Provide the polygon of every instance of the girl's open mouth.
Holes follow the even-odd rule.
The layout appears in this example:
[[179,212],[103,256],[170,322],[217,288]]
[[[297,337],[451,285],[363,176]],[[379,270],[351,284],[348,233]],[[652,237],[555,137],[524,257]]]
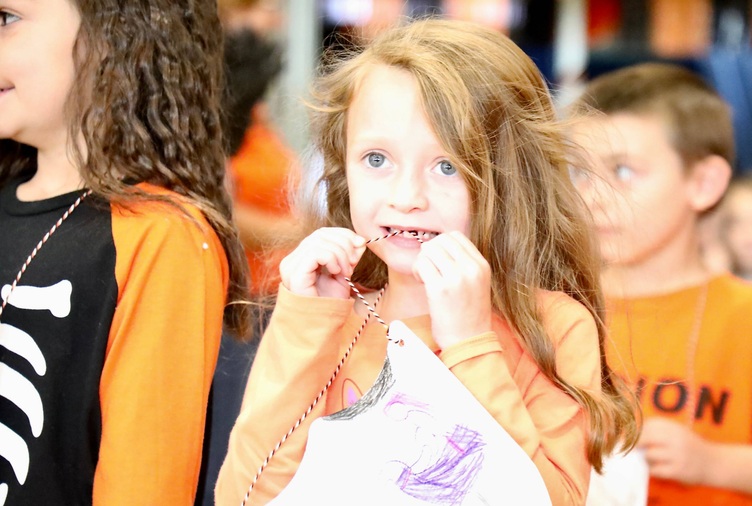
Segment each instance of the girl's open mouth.
[[421,230],[410,230],[400,229],[389,227],[385,227],[389,234],[396,234],[396,236],[400,236],[405,237],[418,239],[424,242],[433,239],[440,234],[437,232]]

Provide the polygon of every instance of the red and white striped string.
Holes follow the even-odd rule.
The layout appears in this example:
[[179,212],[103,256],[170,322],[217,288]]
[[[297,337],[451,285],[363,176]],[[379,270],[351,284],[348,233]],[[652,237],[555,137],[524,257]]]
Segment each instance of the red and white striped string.
[[11,295],[18,285],[21,278],[28,268],[30,264],[43,246],[61,225],[80,204],[87,197],[93,192],[89,190],[79,196],[63,214],[53,225],[50,230],[46,233],[33,249],[21,267],[10,286],[10,289],[2,299],[0,306],[0,317],[1,317]]

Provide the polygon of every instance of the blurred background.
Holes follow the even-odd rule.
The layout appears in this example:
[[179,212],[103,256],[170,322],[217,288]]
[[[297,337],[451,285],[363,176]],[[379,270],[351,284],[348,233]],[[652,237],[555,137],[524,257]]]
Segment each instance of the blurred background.
[[750,22],[752,18],[752,0],[259,0],[256,7],[268,15],[267,31],[283,52],[283,69],[266,96],[272,120],[292,150],[301,152],[307,144],[306,113],[302,100],[307,94],[309,83],[324,47],[342,43],[342,35],[352,38],[367,38],[404,17],[434,15],[471,20],[489,25],[508,35],[532,57],[548,80],[558,102],[563,105],[576,96],[584,81],[606,71],[642,61],[669,61],[682,64],[703,75],[733,107],[738,153],[736,173],[752,172],[752,52],[750,46]]

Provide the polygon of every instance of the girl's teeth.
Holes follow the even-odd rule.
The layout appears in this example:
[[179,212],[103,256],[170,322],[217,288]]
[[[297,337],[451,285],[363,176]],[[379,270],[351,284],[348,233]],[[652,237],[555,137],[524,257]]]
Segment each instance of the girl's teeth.
[[410,238],[416,238],[424,241],[429,240],[437,236],[437,234],[433,232],[419,231],[404,230],[389,228],[389,233],[396,233],[396,235],[405,237]]

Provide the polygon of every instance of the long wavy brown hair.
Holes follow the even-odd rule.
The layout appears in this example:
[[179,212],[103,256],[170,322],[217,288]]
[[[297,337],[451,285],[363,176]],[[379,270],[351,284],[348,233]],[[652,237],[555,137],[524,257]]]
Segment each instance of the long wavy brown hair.
[[[325,202],[324,212],[313,213],[310,227],[331,226],[352,228],[345,171],[347,111],[355,89],[373,64],[387,64],[410,72],[418,84],[425,110],[436,134],[465,179],[471,193],[473,222],[470,237],[492,268],[492,304],[506,318],[543,373],[562,390],[578,401],[589,414],[591,428],[588,449],[589,462],[600,471],[603,457],[621,443],[628,449],[635,444],[638,433],[634,398],[610,370],[604,352],[604,304],[600,287],[597,247],[586,218],[586,210],[569,179],[568,169],[570,160],[562,124],[557,121],[549,91],[535,64],[504,35],[471,23],[426,18],[385,32],[356,54],[329,55],[312,93],[314,145],[323,158],[323,174],[314,187],[320,192],[311,202]],[[556,371],[554,346],[544,329],[536,302],[538,289],[563,291],[582,303],[592,314],[598,326],[601,362],[602,393],[596,394],[567,383]],[[379,288],[387,282],[387,268],[375,254],[367,250],[352,278],[366,287]]]
[[[229,260],[230,278],[224,324],[237,336],[247,336],[249,327],[249,307],[241,302],[248,300],[247,264],[231,215],[231,202],[224,185],[225,159],[220,122],[222,35],[215,0],[71,0],[80,13],[81,21],[73,55],[77,76],[66,106],[70,118],[69,139],[84,139],[84,148],[72,141],[70,147],[85,185],[107,201],[126,205],[142,199],[162,200],[181,207],[174,199],[149,195],[136,189],[131,182],[147,182],[172,190],[200,209],[218,234]],[[4,139],[0,144],[0,185],[35,164],[36,149]]]

